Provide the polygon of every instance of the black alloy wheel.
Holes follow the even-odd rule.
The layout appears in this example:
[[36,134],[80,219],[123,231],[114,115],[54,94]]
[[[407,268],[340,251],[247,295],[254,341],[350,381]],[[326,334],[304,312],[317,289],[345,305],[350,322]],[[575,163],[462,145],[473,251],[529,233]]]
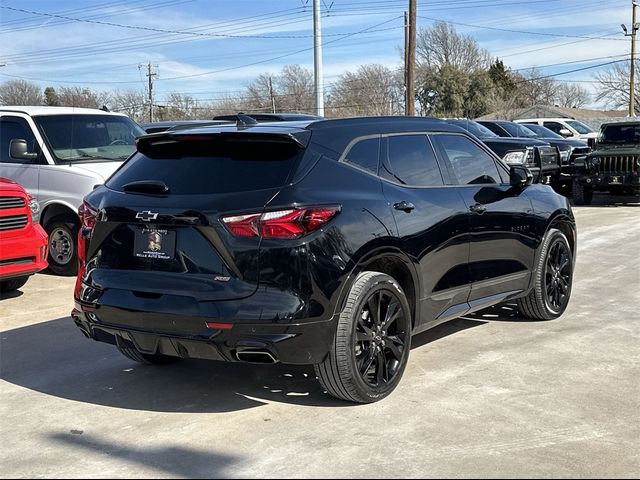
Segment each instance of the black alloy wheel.
[[403,361],[407,334],[407,320],[396,294],[392,291],[387,289],[382,289],[372,292],[364,304],[358,316],[358,321],[354,333],[355,339],[355,361],[362,379],[372,388],[379,388],[391,382],[398,373]]
[[565,235],[559,229],[550,229],[545,236],[534,274],[534,286],[528,295],[517,300],[520,312],[527,318],[538,320],[550,320],[559,317],[565,310],[569,302],[572,288],[573,268],[573,253]]
[[335,338],[330,353],[322,363],[314,366],[319,380],[329,394],[348,401],[362,403],[370,403],[382,399],[391,393],[399,383],[407,363],[410,350],[412,321],[410,308],[406,296],[397,282],[390,276],[377,272],[362,272],[356,279],[349,292],[345,306],[339,318]]
[[566,242],[562,242],[561,239],[557,239],[550,247],[545,266],[545,300],[549,309],[555,312],[560,312],[564,310],[569,300],[571,288],[572,275],[571,268],[571,253]]

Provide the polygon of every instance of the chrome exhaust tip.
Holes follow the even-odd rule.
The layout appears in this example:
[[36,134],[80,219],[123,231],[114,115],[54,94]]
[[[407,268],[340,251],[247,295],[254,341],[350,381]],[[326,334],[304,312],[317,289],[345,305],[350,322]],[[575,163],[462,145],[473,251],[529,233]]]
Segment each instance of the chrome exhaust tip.
[[274,364],[279,361],[269,352],[265,350],[240,350],[236,352],[236,358],[242,362],[264,364]]

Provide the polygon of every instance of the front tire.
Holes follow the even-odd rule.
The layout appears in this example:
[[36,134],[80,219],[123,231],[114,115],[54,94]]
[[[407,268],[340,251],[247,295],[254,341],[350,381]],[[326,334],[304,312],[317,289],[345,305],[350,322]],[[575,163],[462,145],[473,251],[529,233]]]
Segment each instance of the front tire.
[[0,284],[0,293],[9,293],[19,289],[26,283],[29,277],[24,275],[23,277],[19,277],[7,280],[1,281]]
[[582,205],[590,205],[592,201],[593,191],[591,187],[588,187],[581,184],[575,179],[572,184],[572,196],[574,204],[579,206]]
[[70,215],[53,217],[44,227],[49,237],[48,244],[49,254],[48,258],[49,270],[52,274],[63,276],[72,276],[77,274],[78,263],[77,254],[77,240],[79,228],[78,219]]
[[566,237],[560,230],[551,229],[545,237],[534,275],[534,287],[528,296],[521,298],[517,300],[520,312],[526,317],[536,320],[550,320],[559,317],[565,310],[569,301],[572,287],[573,269],[573,255]]
[[364,403],[372,403],[388,396],[398,385],[407,363],[411,344],[411,311],[405,295],[398,283],[390,276],[377,272],[362,272],[356,279],[349,292],[344,309],[340,315],[333,345],[329,355],[321,364],[315,365],[316,374],[320,382],[327,392],[335,397],[351,402]]

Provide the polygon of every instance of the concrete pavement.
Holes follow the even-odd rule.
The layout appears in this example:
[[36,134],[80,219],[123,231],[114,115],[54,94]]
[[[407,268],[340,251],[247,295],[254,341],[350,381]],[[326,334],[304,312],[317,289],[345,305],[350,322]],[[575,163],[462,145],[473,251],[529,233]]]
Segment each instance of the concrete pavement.
[[522,321],[509,305],[494,308],[468,318],[455,320],[416,337],[405,376],[393,396],[373,405],[355,406],[332,399],[316,383],[312,367],[258,366],[188,361],[165,367],[138,366],[119,354],[112,346],[89,341],[80,334],[69,317],[74,279],[37,274],[23,289],[24,293],[0,301],[0,477],[352,477],[371,478],[394,477],[579,477],[639,477],[640,466],[640,204],[603,206],[603,198],[596,197],[596,206],[575,208],[579,231],[578,257],[572,300],[566,313],[555,322]]

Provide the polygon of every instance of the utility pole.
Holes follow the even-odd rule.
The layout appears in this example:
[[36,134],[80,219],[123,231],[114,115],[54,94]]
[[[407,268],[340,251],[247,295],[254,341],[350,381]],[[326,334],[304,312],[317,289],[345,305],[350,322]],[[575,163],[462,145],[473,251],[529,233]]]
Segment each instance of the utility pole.
[[313,12],[314,34],[314,81],[316,101],[316,114],[320,116],[324,116],[324,98],[323,73],[321,29],[321,21],[320,0],[313,0]]
[[632,16],[631,33],[628,33],[626,26],[622,23],[621,26],[625,35],[631,37],[631,47],[630,70],[629,102],[629,117],[635,117],[635,51],[636,31],[640,28],[640,24],[636,22],[636,8],[638,5],[635,0],[632,0]]
[[[153,122],[153,77],[158,75],[157,72],[152,72],[152,67],[158,67],[158,65],[152,65],[150,61],[146,66],[147,68],[147,73],[145,74],[148,78],[148,90],[149,112],[149,122]],[[139,65],[140,69],[143,65]]]
[[272,106],[272,112],[276,114],[276,110],[275,97],[273,91],[272,78],[269,74],[268,80],[269,94]]
[[405,115],[409,115],[408,111],[409,107],[408,72],[408,56],[409,44],[408,46],[409,38],[409,26],[408,13],[406,10],[404,13],[404,89],[405,111]]
[[407,67],[407,96],[406,115],[412,116],[415,115],[415,63],[416,41],[416,32],[417,26],[416,22],[417,14],[417,0],[409,0],[409,22],[408,26],[409,32],[408,40]]

